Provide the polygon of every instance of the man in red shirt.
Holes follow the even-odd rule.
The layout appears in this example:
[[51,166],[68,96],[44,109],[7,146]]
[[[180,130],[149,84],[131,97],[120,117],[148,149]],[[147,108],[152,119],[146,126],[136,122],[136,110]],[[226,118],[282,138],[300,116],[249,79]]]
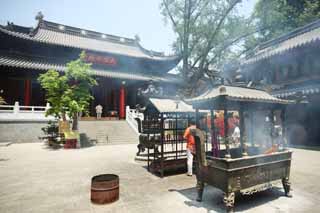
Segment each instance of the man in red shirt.
[[189,123],[189,127],[185,130],[183,138],[186,139],[187,143],[187,164],[188,170],[187,174],[188,176],[192,176],[193,157],[193,154],[195,154],[195,140],[193,135],[191,135],[191,129],[196,129],[195,123],[194,121],[190,121]]

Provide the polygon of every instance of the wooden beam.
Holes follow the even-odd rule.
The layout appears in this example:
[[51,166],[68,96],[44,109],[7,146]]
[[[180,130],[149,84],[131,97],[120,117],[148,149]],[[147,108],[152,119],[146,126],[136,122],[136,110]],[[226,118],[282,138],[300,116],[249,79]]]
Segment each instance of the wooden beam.
[[285,150],[289,149],[288,148],[287,137],[286,127],[287,129],[286,124],[286,107],[284,107],[281,109],[280,120],[281,118],[282,134],[282,145]]

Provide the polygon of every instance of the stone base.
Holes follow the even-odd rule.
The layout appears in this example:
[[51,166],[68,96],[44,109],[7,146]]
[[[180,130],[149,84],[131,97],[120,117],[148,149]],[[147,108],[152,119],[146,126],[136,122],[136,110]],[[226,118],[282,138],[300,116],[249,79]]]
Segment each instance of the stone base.
[[[147,161],[148,160],[148,158],[147,154],[142,153],[142,155],[141,153],[138,157],[136,154],[135,159],[137,161]],[[153,160],[153,156],[149,156],[151,157],[149,159],[152,160]]]

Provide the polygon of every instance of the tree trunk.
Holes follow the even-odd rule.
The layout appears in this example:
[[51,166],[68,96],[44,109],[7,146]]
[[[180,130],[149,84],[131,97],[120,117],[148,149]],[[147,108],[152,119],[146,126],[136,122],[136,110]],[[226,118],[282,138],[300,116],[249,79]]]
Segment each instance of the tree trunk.
[[64,121],[68,120],[66,119],[66,115],[63,111],[62,116],[63,121]]
[[77,131],[78,129],[78,113],[75,113],[73,117],[72,128],[73,131]]

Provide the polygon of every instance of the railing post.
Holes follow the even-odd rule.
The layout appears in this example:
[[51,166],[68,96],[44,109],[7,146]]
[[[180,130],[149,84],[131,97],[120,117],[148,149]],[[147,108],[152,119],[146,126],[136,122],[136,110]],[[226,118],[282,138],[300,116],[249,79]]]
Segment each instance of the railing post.
[[13,112],[14,114],[18,114],[19,112],[19,103],[17,100],[14,105]]
[[130,110],[130,106],[126,106],[126,120],[130,120],[128,118]]
[[50,108],[50,103],[47,102],[46,105],[45,112],[47,112]]

